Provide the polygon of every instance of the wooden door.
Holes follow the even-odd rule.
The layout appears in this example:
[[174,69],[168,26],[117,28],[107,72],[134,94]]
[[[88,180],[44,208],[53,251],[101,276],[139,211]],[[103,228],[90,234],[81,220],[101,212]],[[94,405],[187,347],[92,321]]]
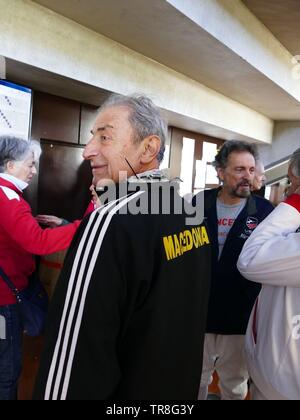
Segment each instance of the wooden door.
[[81,219],[87,207],[91,197],[89,189],[91,184],[92,176],[89,162],[84,161],[82,157],[83,147],[56,142],[42,141],[41,144],[43,152],[41,156],[39,168],[39,176],[37,200],[37,212],[40,214],[51,214],[72,221],[76,219]]

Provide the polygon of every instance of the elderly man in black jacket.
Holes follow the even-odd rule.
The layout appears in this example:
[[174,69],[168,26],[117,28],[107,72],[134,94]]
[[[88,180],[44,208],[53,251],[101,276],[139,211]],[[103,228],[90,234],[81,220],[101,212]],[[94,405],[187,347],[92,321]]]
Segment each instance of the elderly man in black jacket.
[[50,313],[45,348],[34,398],[47,400],[110,399],[121,400],[196,399],[200,382],[210,274],[210,242],[205,225],[199,219],[194,226],[189,226],[183,200],[178,196],[176,200],[182,207],[181,213],[174,207],[176,194],[172,185],[158,169],[163,156],[166,126],[157,109],[150,100],[144,97],[122,97],[117,95],[109,99],[102,107],[92,130],[92,137],[83,154],[91,163],[95,185],[107,178],[116,182],[108,188],[115,191],[115,197],[102,195],[101,200],[105,205],[96,210],[84,221],[71,246],[55,293]]
[[[212,380],[212,373],[216,370],[219,376],[222,399],[244,399],[247,393],[247,386],[248,374],[244,354],[244,337],[252,308],[261,286],[245,279],[238,271],[236,265],[241,251],[245,242],[263,219],[273,210],[273,206],[265,199],[251,194],[252,184],[254,179],[257,154],[255,146],[244,142],[232,141],[224,144],[216,157],[215,166],[222,185],[219,189],[205,191],[205,214],[212,243],[212,280],[209,303],[204,353],[203,371],[198,399],[205,399],[207,395],[207,389]],[[198,201],[196,196],[194,202]]]

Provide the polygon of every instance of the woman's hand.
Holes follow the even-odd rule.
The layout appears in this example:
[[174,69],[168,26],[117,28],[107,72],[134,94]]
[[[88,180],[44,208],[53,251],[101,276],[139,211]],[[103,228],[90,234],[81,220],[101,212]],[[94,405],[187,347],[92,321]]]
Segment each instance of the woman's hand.
[[94,208],[96,209],[100,207],[101,207],[101,203],[99,198],[96,192],[94,185],[92,185],[91,184],[90,189],[92,196],[92,200],[94,204]]
[[63,219],[59,218],[55,216],[49,215],[37,215],[36,218],[37,222],[42,225],[49,226],[50,228],[54,228],[58,227],[62,225]]

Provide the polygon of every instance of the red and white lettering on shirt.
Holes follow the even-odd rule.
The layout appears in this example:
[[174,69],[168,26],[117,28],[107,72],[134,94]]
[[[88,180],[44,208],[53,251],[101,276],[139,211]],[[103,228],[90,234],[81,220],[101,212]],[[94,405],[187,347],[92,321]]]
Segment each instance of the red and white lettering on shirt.
[[238,204],[232,205],[227,205],[223,203],[218,199],[217,202],[217,208],[218,228],[218,232],[219,254],[219,259],[222,252],[228,235],[230,231],[236,220],[246,204],[246,200],[242,199]]
[[220,218],[222,219],[218,219],[218,225],[221,226],[225,226],[232,227],[236,219],[230,218]]

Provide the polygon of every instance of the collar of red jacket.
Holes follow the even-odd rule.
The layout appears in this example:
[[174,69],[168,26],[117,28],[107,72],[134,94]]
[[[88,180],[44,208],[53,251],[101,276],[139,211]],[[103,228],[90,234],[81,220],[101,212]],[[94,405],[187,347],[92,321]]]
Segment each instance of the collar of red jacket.
[[6,180],[0,176],[0,186],[6,187],[11,189],[16,192],[21,196],[23,193],[18,187],[11,182],[10,182]]

